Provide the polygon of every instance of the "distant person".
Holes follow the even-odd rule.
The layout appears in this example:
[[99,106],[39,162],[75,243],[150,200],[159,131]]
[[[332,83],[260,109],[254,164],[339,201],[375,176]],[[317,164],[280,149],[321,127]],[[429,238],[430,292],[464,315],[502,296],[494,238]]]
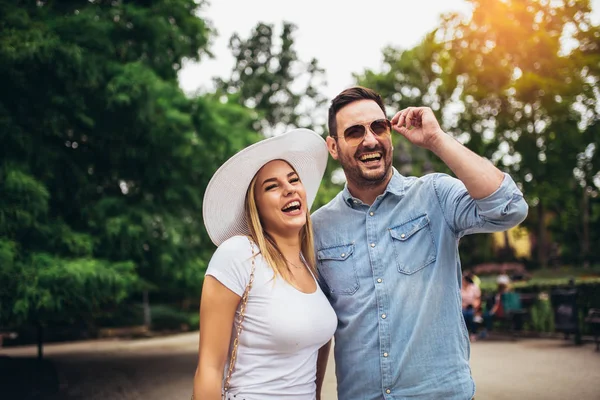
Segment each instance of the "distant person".
[[489,331],[493,331],[493,324],[494,320],[502,318],[505,316],[502,302],[502,295],[510,290],[510,281],[502,277],[498,277],[497,282],[497,288],[495,293],[490,297],[486,303],[486,309],[483,314],[484,326],[485,326],[484,330],[480,333],[479,337],[483,338],[487,337]]
[[312,227],[309,211],[314,200],[327,164],[327,150],[324,140],[313,131],[298,129],[285,134],[266,139],[239,152],[222,165],[208,184],[203,205],[203,218],[209,236],[218,247],[211,259],[206,274],[201,296],[199,359],[194,381],[193,397],[197,400],[314,400],[317,396],[316,370],[319,351],[326,356],[329,344],[338,323],[335,313],[318,285]]
[[478,286],[474,282],[472,276],[469,274],[465,274],[463,278],[461,290],[462,312],[468,332],[469,332],[471,341],[475,341],[477,337],[477,327],[475,322],[475,318],[480,309],[481,301],[481,292]]

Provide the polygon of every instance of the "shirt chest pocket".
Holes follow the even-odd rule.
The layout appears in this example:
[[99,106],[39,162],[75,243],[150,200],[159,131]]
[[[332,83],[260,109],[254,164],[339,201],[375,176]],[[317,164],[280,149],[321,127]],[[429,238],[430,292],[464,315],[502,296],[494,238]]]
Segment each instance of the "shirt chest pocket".
[[413,274],[418,271],[431,264],[436,260],[436,250],[428,216],[425,214],[395,227],[389,229],[398,269],[398,271],[404,274]]
[[355,265],[354,250],[354,244],[347,244],[338,246],[325,248],[318,250],[317,255],[319,266],[319,271],[326,283],[331,293],[341,295],[352,295],[358,290],[359,286]]

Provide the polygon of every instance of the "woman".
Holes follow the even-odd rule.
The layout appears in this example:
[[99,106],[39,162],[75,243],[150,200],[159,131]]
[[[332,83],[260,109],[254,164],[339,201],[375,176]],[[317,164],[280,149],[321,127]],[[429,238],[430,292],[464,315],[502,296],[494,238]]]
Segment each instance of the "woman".
[[303,128],[261,141],[243,150],[227,161],[215,174],[207,187],[203,207],[204,224],[211,239],[218,247],[209,264],[202,291],[200,310],[200,335],[199,360],[194,381],[194,399],[199,400],[217,400],[223,398],[241,400],[314,400],[317,392],[316,377],[318,352],[321,347],[328,353],[328,345],[337,325],[335,313],[317,283],[312,231],[309,212],[324,173],[328,155],[324,140],[314,132]]

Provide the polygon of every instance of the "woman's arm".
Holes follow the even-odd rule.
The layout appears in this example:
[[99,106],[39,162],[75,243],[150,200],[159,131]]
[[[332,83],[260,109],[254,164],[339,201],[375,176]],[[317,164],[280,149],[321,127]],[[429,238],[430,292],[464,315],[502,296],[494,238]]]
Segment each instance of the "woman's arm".
[[199,357],[198,364],[194,379],[194,400],[221,400],[223,373],[228,354],[233,322],[236,310],[240,301],[240,297],[212,276],[206,276],[203,286],[200,308],[200,326]]

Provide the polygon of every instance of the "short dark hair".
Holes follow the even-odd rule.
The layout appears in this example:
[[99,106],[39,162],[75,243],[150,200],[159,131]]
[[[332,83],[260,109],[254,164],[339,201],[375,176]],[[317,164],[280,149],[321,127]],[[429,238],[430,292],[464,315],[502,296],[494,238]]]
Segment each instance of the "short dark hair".
[[381,97],[379,94],[372,90],[361,86],[357,86],[346,89],[336,96],[331,102],[328,113],[328,123],[329,135],[332,137],[337,137],[337,124],[336,117],[338,112],[344,107],[356,101],[365,100],[374,100],[386,115],[385,106]]

